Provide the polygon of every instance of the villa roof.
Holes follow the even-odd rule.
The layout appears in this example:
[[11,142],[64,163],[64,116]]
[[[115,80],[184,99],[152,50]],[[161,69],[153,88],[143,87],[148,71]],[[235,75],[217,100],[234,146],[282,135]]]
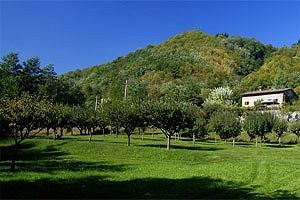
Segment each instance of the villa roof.
[[287,88],[283,89],[277,89],[267,90],[253,91],[247,92],[242,94],[242,97],[247,96],[255,96],[259,95],[272,94],[283,93],[289,90],[290,90],[296,95],[292,88]]

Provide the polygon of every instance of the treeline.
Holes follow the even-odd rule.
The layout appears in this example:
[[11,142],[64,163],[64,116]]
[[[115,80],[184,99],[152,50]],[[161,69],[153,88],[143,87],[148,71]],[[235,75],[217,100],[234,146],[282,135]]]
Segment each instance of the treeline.
[[71,80],[66,80],[61,77],[57,76],[52,65],[41,66],[39,58],[37,57],[30,58],[25,61],[21,63],[17,53],[10,53],[2,58],[0,65],[0,93],[1,101],[18,97],[25,93],[27,93],[38,98],[47,100],[53,103],[59,103],[71,105],[81,105],[85,103],[85,97],[80,88]]

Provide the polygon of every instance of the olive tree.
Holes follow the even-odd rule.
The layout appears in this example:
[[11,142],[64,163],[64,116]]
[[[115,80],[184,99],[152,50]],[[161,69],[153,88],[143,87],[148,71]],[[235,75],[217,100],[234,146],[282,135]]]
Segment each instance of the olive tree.
[[219,111],[213,113],[209,121],[209,127],[220,136],[221,139],[228,139],[232,137],[233,138],[233,142],[232,144],[234,147],[235,143],[235,138],[240,134],[241,130],[241,124],[240,119],[237,113],[233,112],[225,111]]

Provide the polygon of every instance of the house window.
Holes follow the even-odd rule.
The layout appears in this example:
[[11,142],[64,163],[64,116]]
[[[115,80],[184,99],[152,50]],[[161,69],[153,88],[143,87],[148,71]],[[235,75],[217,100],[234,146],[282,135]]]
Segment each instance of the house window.
[[245,101],[245,105],[249,105],[249,104],[248,100],[246,103]]

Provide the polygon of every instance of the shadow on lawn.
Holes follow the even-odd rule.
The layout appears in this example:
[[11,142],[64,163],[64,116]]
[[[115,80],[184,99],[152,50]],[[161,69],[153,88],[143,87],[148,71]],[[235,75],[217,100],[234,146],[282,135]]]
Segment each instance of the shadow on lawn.
[[272,145],[268,144],[270,145],[266,145],[267,147],[274,148],[292,148],[296,146],[292,145],[280,145],[276,144]]
[[[33,149],[34,145],[33,143],[27,142],[25,143],[21,143],[19,146],[17,154],[17,161],[25,161],[40,160],[44,159],[53,158],[59,159],[62,155],[63,156],[67,154],[58,150],[54,146],[50,145],[46,146],[46,148],[42,149]],[[0,147],[0,162],[3,161],[7,161],[11,160],[14,146],[12,145],[10,146],[5,146]],[[65,144],[66,143],[61,143],[56,145],[56,146],[60,146]]]
[[17,180],[2,182],[1,189],[2,190],[1,197],[4,198],[48,198],[55,199],[53,198],[67,199],[82,198],[86,199],[90,198],[105,199],[143,199],[147,198],[156,199],[242,199],[258,199],[269,198],[296,199],[297,197],[285,191],[280,191],[270,196],[261,196],[255,193],[253,188],[243,186],[237,183],[226,181],[219,179],[214,179],[207,177],[195,177],[183,179],[150,178],[142,179],[137,179],[121,181],[112,181],[102,176],[89,176],[89,177],[74,179],[41,179],[36,181],[30,182],[22,180]]
[[[201,146],[184,146],[176,145],[172,145],[171,144],[170,149],[176,149],[193,150],[203,150],[210,151],[223,150],[220,148],[211,147]],[[143,145],[139,145],[139,146],[148,147],[165,148],[166,148],[166,145],[162,144],[147,144]]]
[[[89,136],[87,135],[86,134],[84,138],[86,139],[80,138],[79,139],[77,135],[77,137],[73,137],[71,136],[59,138],[58,141],[62,140],[62,141],[66,140],[75,141],[83,141],[89,143]],[[100,139],[96,139],[92,138],[91,142],[101,142],[104,141]]]
[[[25,172],[39,172],[52,173],[58,171],[68,171],[72,172],[83,171],[89,171],[93,170],[98,171],[124,171],[126,167],[123,165],[109,165],[103,162],[91,162],[79,161],[68,159],[68,154],[64,152],[60,151],[52,145],[50,145],[43,149],[34,149],[32,143],[25,143],[20,146],[18,151],[16,165],[16,172],[20,171]],[[11,157],[13,149],[13,146],[0,147],[1,152],[0,161],[0,172],[8,172],[11,166]],[[54,146],[58,146],[65,144],[61,143]]]

